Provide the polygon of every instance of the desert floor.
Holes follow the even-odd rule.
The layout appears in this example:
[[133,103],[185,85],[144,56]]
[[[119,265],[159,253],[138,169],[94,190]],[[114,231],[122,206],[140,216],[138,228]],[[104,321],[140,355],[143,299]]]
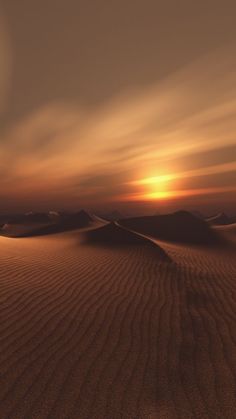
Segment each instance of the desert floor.
[[7,419],[126,419],[158,418],[163,419],[202,418],[236,418],[236,225],[229,228],[218,228],[219,232],[227,238],[229,244],[224,247],[185,245],[157,242],[170,258],[165,258],[158,250],[144,242],[120,246],[83,243],[81,232],[77,231],[48,236],[24,238],[0,238],[0,419]]

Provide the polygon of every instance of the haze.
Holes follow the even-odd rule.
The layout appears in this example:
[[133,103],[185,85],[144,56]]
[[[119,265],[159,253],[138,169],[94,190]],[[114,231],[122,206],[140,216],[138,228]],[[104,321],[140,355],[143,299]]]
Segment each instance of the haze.
[[37,2],[4,0],[1,7],[0,18],[0,105],[1,211],[83,207],[94,208],[119,208],[131,211],[134,207],[162,209],[194,208],[208,212],[217,210],[236,211],[236,169],[236,55],[235,1],[172,2],[168,1],[66,1],[54,0]]

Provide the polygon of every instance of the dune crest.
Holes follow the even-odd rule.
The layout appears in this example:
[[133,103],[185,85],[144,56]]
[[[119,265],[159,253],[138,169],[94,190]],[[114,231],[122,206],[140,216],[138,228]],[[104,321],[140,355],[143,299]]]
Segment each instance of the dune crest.
[[144,237],[114,222],[112,222],[99,228],[90,230],[84,233],[84,243],[90,244],[94,244],[112,247],[113,248],[119,246],[143,246],[147,248],[153,250],[163,259],[169,260],[169,258],[163,249],[158,245],[147,238]]
[[231,219],[223,212],[211,217],[209,217],[205,220],[211,225],[227,225],[232,223]]

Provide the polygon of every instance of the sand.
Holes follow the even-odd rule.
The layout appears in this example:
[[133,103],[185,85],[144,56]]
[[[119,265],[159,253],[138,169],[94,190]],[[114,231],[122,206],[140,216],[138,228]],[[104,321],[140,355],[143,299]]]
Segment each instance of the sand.
[[182,243],[195,244],[216,244],[218,237],[214,230],[210,228],[207,222],[192,214],[186,211],[178,211],[178,212],[162,215],[147,216],[130,218],[119,220],[120,224],[128,228],[143,234],[161,239]]
[[156,251],[143,240],[112,244],[113,230],[103,243],[98,238],[100,233],[95,233],[96,240],[92,243],[83,239],[85,234],[78,231],[29,238],[14,238],[0,237],[0,312],[0,419],[75,419],[168,418],[172,419],[193,418],[236,418],[236,284],[235,229],[231,228],[229,233],[220,228],[218,232],[227,236],[228,246],[200,246],[158,241]]

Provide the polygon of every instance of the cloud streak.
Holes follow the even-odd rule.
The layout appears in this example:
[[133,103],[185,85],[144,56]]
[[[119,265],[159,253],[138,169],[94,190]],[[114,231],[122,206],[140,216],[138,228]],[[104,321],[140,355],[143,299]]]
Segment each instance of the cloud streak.
[[[98,195],[101,190],[105,201],[116,201],[115,190],[118,198],[122,195],[122,187],[132,201],[135,192],[131,189],[139,180],[169,175],[171,180],[178,180],[181,188],[171,194],[176,198],[181,197],[185,186],[185,179],[201,176],[206,176],[206,188],[189,189],[185,194],[194,196],[204,194],[207,189],[207,177],[211,175],[236,171],[236,165],[234,156],[230,160],[228,152],[225,153],[228,161],[220,161],[219,152],[217,165],[210,157],[218,150],[233,150],[236,143],[236,76],[234,70],[236,61],[232,46],[220,49],[191,63],[152,87],[126,91],[97,108],[87,109],[72,103],[49,103],[14,124],[1,138],[0,152],[3,195],[10,201],[16,192],[25,194],[31,201],[31,197],[40,201],[42,193],[48,206],[53,205],[52,190],[61,200],[66,199],[71,205],[76,201],[93,203],[93,197]],[[210,162],[202,164],[201,157],[197,168],[195,159],[197,155],[208,156]],[[211,188],[212,194],[222,193],[222,188],[218,187],[217,183]],[[224,191],[232,191],[234,185],[229,182]],[[155,199],[154,195],[149,195],[149,199]]]

